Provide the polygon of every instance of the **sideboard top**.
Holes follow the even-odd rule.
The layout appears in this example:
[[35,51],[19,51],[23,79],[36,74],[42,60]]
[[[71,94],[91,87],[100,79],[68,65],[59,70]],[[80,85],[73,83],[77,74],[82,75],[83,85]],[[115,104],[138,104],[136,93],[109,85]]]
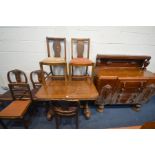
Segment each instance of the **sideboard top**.
[[149,64],[151,62],[149,62],[151,58],[151,56],[141,55],[140,56],[136,55],[104,55],[98,54],[96,58],[96,66],[113,67],[135,67],[146,68]]

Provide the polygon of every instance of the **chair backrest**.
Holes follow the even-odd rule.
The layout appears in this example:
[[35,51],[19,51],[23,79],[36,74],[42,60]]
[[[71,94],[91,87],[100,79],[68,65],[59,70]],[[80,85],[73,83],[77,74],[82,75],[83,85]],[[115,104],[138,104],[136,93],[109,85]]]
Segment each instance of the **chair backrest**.
[[10,84],[11,83],[27,83],[28,82],[26,74],[21,70],[17,69],[16,69],[9,71],[7,74],[7,78]]
[[12,95],[13,100],[25,100],[29,99],[33,100],[29,84],[25,83],[12,83],[8,84],[8,85],[10,89],[10,91]]
[[[42,71],[40,70],[34,70],[36,71],[32,71],[30,74],[30,79],[32,83],[34,89],[35,88],[40,88],[42,84]],[[44,77],[45,79],[48,75],[47,72],[43,71]],[[37,76],[36,78],[34,77]]]
[[[86,50],[86,57],[89,58],[89,54],[90,44],[90,39],[88,38],[82,38],[78,39],[76,38],[72,38],[71,41],[71,53],[72,59],[75,57],[79,58],[83,58],[84,57],[84,53]],[[76,53],[77,56],[75,56]]]
[[[46,37],[47,49],[48,53],[48,57],[63,57],[66,61],[66,38],[56,38]],[[51,55],[52,53],[53,50],[53,56]]]
[[79,100],[61,100],[63,101],[57,102],[54,104],[54,110],[55,114],[63,116],[67,116],[79,114],[78,113],[80,105],[80,104]]

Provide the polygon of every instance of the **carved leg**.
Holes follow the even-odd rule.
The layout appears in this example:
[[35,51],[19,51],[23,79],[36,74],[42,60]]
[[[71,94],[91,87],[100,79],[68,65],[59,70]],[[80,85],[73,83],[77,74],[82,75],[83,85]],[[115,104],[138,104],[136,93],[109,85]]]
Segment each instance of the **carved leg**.
[[137,112],[140,111],[141,105],[142,104],[137,104],[133,106],[132,109]]
[[50,121],[52,120],[54,116],[54,112],[52,107],[48,109],[50,110],[47,112],[47,120]]
[[98,113],[99,112],[103,112],[104,110],[104,105],[98,105],[97,108]]
[[4,124],[2,120],[0,120],[0,123],[4,129],[7,129],[6,125]]
[[91,115],[91,113],[90,109],[88,105],[88,104],[87,102],[84,108],[84,114],[87,120],[88,119],[89,119]]

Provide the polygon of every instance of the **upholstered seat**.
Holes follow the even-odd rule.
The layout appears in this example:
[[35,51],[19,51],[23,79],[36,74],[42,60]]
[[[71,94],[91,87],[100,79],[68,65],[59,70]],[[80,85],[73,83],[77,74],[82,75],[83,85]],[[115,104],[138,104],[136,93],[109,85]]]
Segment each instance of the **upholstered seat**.
[[73,58],[70,62],[70,64],[74,65],[72,64],[77,65],[91,65],[93,62],[90,60],[86,58]]
[[40,62],[46,64],[47,63],[48,64],[52,64],[59,63],[57,64],[62,63],[66,63],[65,59],[63,58],[57,57],[59,58],[55,57],[49,57],[44,59]]
[[14,101],[7,106],[6,108],[1,111],[0,112],[0,118],[5,119],[10,118],[14,119],[15,118],[23,118],[23,117],[29,106],[31,102],[31,100],[24,100],[26,101],[22,100],[24,101],[19,100],[15,100],[17,101]]

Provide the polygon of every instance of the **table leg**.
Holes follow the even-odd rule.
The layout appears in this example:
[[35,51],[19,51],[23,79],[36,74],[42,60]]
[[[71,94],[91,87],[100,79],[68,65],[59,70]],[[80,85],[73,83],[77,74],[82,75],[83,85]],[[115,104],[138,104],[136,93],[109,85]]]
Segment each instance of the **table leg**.
[[54,112],[52,107],[50,107],[47,113],[47,120],[50,121],[52,120],[54,116]]
[[90,109],[88,105],[88,104],[87,102],[84,106],[84,114],[87,120],[88,119],[89,119],[91,115],[91,113]]

